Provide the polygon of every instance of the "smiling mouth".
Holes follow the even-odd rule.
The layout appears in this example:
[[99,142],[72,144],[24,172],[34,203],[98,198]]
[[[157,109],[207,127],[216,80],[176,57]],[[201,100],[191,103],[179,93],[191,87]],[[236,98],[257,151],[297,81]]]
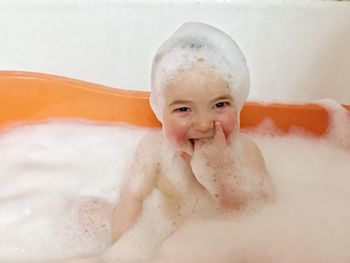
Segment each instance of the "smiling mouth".
[[208,139],[213,138],[211,137],[205,137],[201,138],[191,138],[187,140],[191,143],[192,147],[194,147],[196,141]]

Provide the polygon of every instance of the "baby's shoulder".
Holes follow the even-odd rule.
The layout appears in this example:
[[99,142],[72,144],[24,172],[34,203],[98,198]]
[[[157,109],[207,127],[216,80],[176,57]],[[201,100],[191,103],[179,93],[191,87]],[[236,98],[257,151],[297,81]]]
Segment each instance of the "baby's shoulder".
[[[241,133],[240,139],[241,149],[243,153],[244,157],[244,166],[245,170],[243,171],[248,171],[251,176],[253,172],[259,176],[261,187],[261,192],[262,196],[265,201],[274,199],[275,191],[274,185],[270,176],[268,172],[266,164],[262,153],[257,144],[247,135]],[[255,177],[250,177],[253,179]]]
[[255,142],[248,135],[244,134],[239,134],[238,140],[239,142],[239,151],[243,154],[244,158],[245,161],[249,162],[249,164],[254,166],[261,167],[265,166],[265,162],[263,158],[263,156],[259,148]]
[[161,158],[159,152],[159,148],[161,141],[160,131],[152,131],[146,134],[140,141],[137,147],[132,161],[129,165],[127,172],[127,187],[129,187],[133,193],[140,197],[144,198],[149,194],[153,187],[159,171],[159,165]]
[[250,151],[259,150],[258,146],[256,144],[253,139],[248,136],[248,135],[240,133],[238,136],[239,141],[241,146],[242,147],[246,150]]
[[163,140],[163,136],[161,130],[153,130],[145,135],[140,141],[137,147],[137,151],[147,152],[150,153],[154,153],[158,152]]
[[158,172],[163,165],[164,161],[169,159],[167,151],[168,153],[167,143],[161,130],[153,130],[145,135],[138,144],[135,152],[135,156],[134,160],[140,165],[149,167],[156,166],[156,170],[157,168]]

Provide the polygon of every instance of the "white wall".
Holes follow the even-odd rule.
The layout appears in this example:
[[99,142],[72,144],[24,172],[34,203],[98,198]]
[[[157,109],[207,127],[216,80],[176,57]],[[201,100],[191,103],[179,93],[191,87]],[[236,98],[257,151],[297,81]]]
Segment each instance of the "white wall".
[[76,0],[0,0],[0,69],[36,71],[56,74],[127,89],[148,90],[150,66],[153,55],[158,45],[180,26],[185,21],[200,21],[209,23],[218,27],[230,34],[238,43],[246,55],[251,71],[252,80],[250,98],[262,100],[296,100],[303,101],[328,97],[350,105],[350,1],[321,1],[317,0],[291,1],[257,1],[242,0],[238,1],[156,1]]

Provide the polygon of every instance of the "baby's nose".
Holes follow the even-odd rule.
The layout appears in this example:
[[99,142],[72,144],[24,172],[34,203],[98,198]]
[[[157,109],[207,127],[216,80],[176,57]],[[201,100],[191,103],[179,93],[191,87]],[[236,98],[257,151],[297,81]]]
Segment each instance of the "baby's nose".
[[196,131],[201,132],[206,132],[213,129],[214,127],[214,120],[209,116],[198,116],[195,120],[193,124],[193,127]]

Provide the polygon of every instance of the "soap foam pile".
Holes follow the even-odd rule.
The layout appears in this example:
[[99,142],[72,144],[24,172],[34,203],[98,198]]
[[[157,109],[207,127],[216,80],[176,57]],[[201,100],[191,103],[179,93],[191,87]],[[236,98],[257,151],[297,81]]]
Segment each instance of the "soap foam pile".
[[262,262],[277,263],[284,262],[288,263],[301,262],[305,263],[314,262],[350,262],[350,229],[347,225],[350,219],[350,211],[348,207],[350,196],[350,112],[333,101],[325,100],[319,103],[328,110],[331,126],[328,132],[324,138],[318,139],[303,135],[298,128],[295,135],[281,136],[271,135],[271,130],[275,129],[269,121],[252,133],[248,131],[263,153],[269,172],[276,187],[277,193],[275,202],[264,207],[257,211],[251,211],[236,217],[210,220],[190,220],[165,242],[155,262],[200,262],[204,263],[217,262],[225,263],[236,262]]
[[0,258],[0,262],[19,262],[23,261],[36,262],[46,262],[54,258],[62,258],[78,255],[95,255],[101,253],[109,244],[111,211],[118,195],[123,173],[128,160],[141,137],[145,134],[146,130],[122,127],[98,125],[76,122],[50,122],[52,123],[25,126],[11,130],[0,136]]
[[[46,262],[50,260],[75,256],[96,256],[109,246],[111,212],[119,193],[123,172],[138,142],[147,130],[116,126],[94,125],[78,122],[53,122],[45,124],[24,126],[0,135],[0,262]],[[348,112],[331,106],[334,126],[323,140],[298,135],[274,136],[251,134],[263,153],[269,171],[277,189],[276,201],[257,210],[232,217],[203,218],[189,220],[163,243],[153,262],[299,262],[350,262],[350,256],[350,213],[348,202],[350,198],[350,165],[349,128],[350,118]],[[141,231],[140,242],[134,236],[123,241],[126,248],[134,254],[141,253],[142,244],[151,243],[160,227],[167,224],[160,222],[167,217],[156,209],[159,198],[155,195],[147,205],[152,208],[142,222],[150,222],[151,226],[144,225],[145,231]]]
[[288,262],[350,262],[350,231],[348,224],[350,217],[350,212],[348,203],[350,199],[350,152],[335,147],[324,141],[313,139],[303,139],[299,137],[287,137],[271,138],[254,136],[256,141],[261,148],[265,156],[269,171],[277,188],[277,198],[275,203],[266,206],[260,210],[248,213],[235,218],[211,220],[198,220],[190,221],[182,227],[170,238],[164,244],[157,262],[203,262],[207,263],[214,262],[228,263],[233,262],[267,262],[271,263]]

